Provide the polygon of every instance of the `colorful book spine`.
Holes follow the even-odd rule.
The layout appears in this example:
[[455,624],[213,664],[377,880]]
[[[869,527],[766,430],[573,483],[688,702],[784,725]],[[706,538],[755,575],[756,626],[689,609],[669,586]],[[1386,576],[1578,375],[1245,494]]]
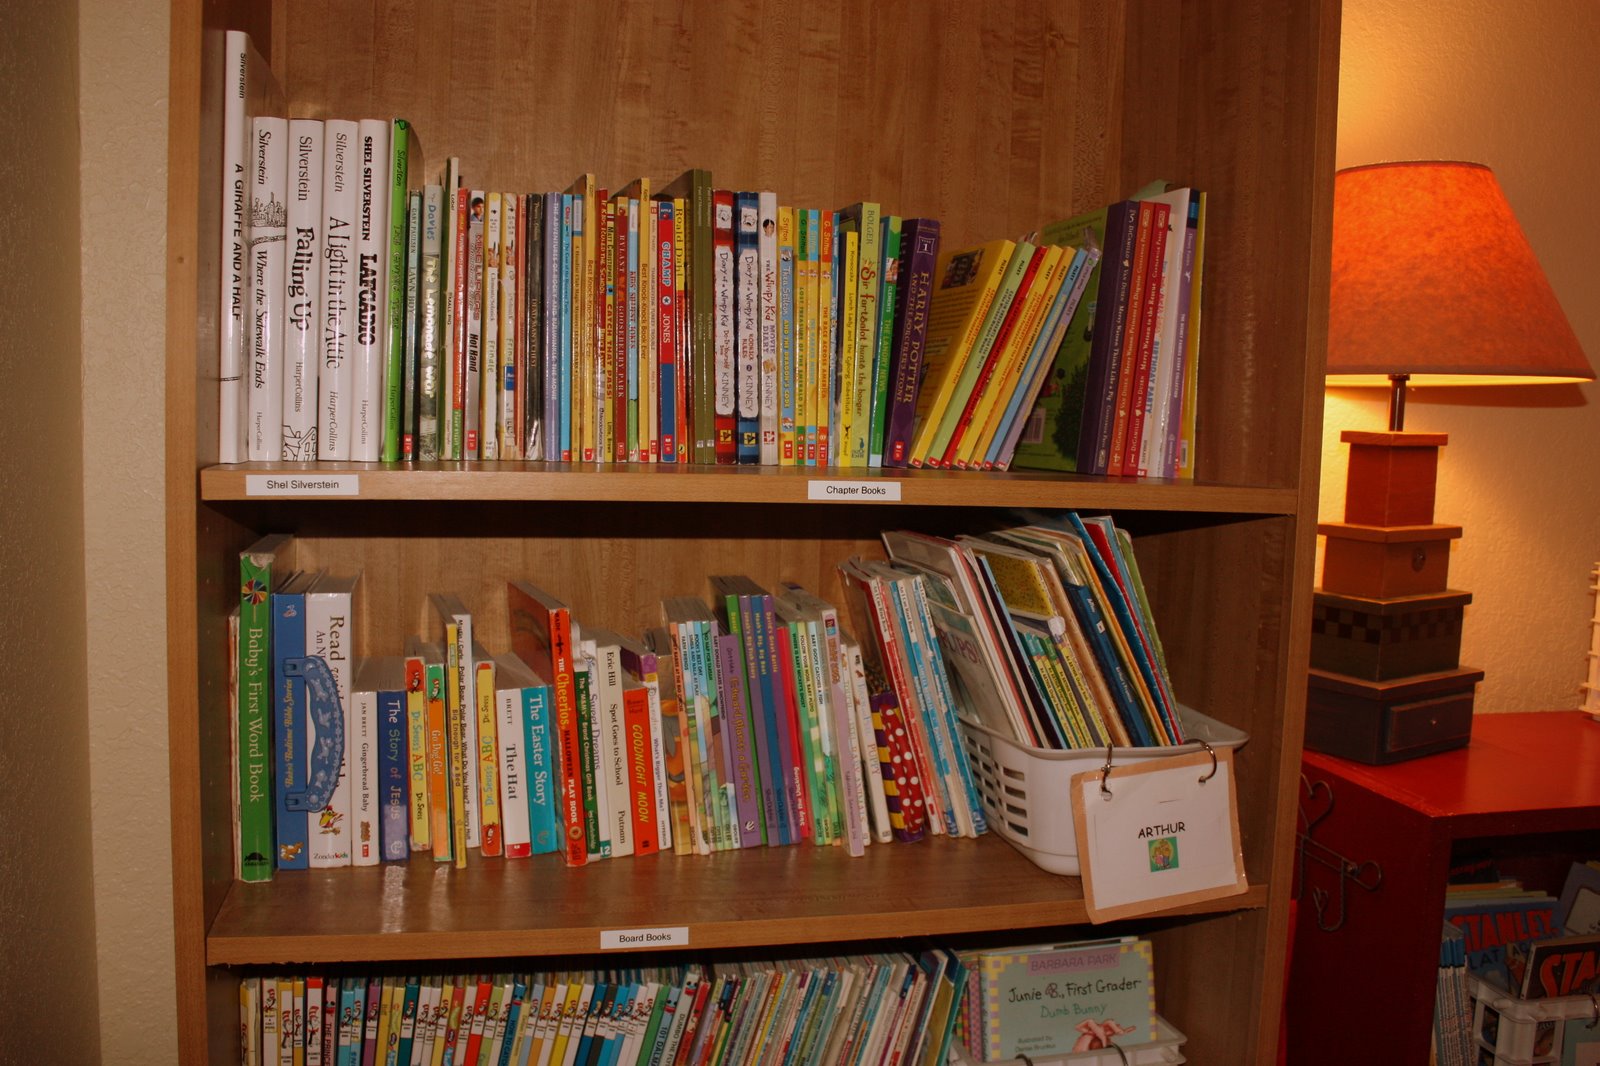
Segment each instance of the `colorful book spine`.
[[647,701],[647,726],[649,733],[650,774],[654,790],[653,804],[658,850],[673,848],[676,840],[669,796],[668,741],[667,727],[673,716],[666,707],[662,687],[663,678],[659,657],[656,652],[636,641],[624,640],[621,653],[624,671],[645,690]]
[[1133,255],[1129,269],[1129,287],[1124,311],[1125,323],[1121,341],[1118,374],[1113,407],[1110,414],[1111,432],[1106,472],[1110,477],[1124,474],[1127,433],[1130,416],[1130,404],[1137,372],[1146,311],[1150,305],[1146,295],[1151,291],[1149,269],[1154,238],[1154,220],[1157,204],[1135,201],[1134,223],[1136,230]]
[[882,247],[879,259],[879,291],[877,303],[877,331],[871,380],[870,414],[867,441],[869,468],[881,468],[882,464],[892,369],[895,316],[898,296],[903,220],[898,216],[884,216],[882,220]]
[[1152,397],[1152,385],[1158,378],[1156,339],[1164,308],[1166,248],[1168,241],[1170,205],[1160,202],[1141,203],[1141,217],[1147,204],[1152,216],[1149,232],[1146,270],[1134,366],[1128,389],[1125,438],[1122,462],[1124,474],[1138,475],[1148,407]]
[[247,394],[247,457],[252,461],[278,462],[282,457],[283,386],[288,171],[288,120],[260,115],[253,120],[248,216],[250,325]]
[[427,751],[429,843],[435,862],[449,862],[453,860],[449,729],[446,702],[446,665],[442,648],[434,643],[423,647],[425,700],[427,711]]
[[611,634],[596,635],[596,672],[590,679],[594,694],[598,738],[597,765],[599,772],[603,839],[610,841],[609,856],[622,857],[633,853],[632,822],[628,808],[628,796],[631,790],[624,704],[624,682],[620,646]]
[[380,810],[378,799],[378,765],[379,731],[378,689],[370,671],[375,662],[369,659],[359,665],[352,685],[351,706],[351,726],[347,731],[346,771],[350,784],[351,864],[357,866],[377,865],[380,861],[381,845]]
[[1125,200],[1108,208],[1104,249],[1096,298],[1095,322],[1090,349],[1084,406],[1077,452],[1077,471],[1082,473],[1103,474],[1108,471],[1127,318],[1134,252],[1138,233],[1138,202]]
[[574,687],[577,705],[576,720],[578,736],[578,769],[582,800],[582,813],[585,845],[587,850],[586,858],[592,860],[607,856],[597,783],[598,772],[592,679],[589,669],[579,668],[574,672]]
[[310,865],[307,812],[291,808],[291,800],[305,791],[308,763],[306,683],[290,675],[285,668],[286,660],[302,658],[306,652],[305,589],[309,575],[302,573],[291,579],[282,589],[271,594],[274,710],[273,714],[274,792],[276,803],[276,861],[278,869],[307,869]]
[[[333,676],[336,695],[342,712],[345,747],[343,770],[327,803],[314,816],[314,824],[308,826],[310,841],[310,865],[314,868],[346,866],[355,860],[355,779],[351,771],[350,749],[354,743],[355,718],[352,695],[355,678],[353,647],[353,607],[357,576],[331,577],[323,574],[307,590],[305,600],[306,654],[323,659]],[[313,728],[306,739],[315,744],[317,731]]]
[[431,851],[429,807],[428,746],[428,721],[426,687],[426,662],[420,651],[408,645],[404,668],[407,726],[407,759],[409,842],[410,851]]
[[891,467],[904,467],[908,465],[934,281],[934,270],[938,259],[940,240],[940,225],[937,219],[918,218],[905,221],[902,230],[902,257],[895,299],[896,309],[895,332],[892,348],[894,355],[891,377],[891,398],[886,422],[882,464]]
[[441,410],[441,345],[443,318],[442,242],[444,201],[442,187],[430,183],[423,189],[423,208],[421,232],[421,257],[416,456],[423,461],[436,461],[439,457]]
[[797,207],[794,211],[795,221],[794,295],[795,453],[795,465],[815,465],[817,427],[814,413],[817,394],[815,333],[816,261],[812,236],[808,224],[811,211]]
[[778,375],[778,461],[780,465],[796,465],[796,390],[798,379],[795,354],[795,211],[791,206],[778,207],[777,235]]
[[627,814],[633,853],[641,856],[657,852],[661,846],[658,824],[655,766],[657,761],[653,758],[652,697],[646,686],[628,677],[624,680],[623,703],[623,723],[625,734],[627,778]]
[[563,196],[556,192],[548,192],[544,198],[543,288],[542,299],[544,311],[542,320],[544,432],[543,451],[545,459],[552,462],[563,461],[561,412],[562,348],[560,302],[562,298],[562,262]]
[[881,207],[875,203],[861,203],[844,212],[857,222],[860,236],[856,275],[855,344],[853,361],[845,370],[851,378],[846,395],[851,403],[848,412],[844,414],[846,435],[841,454],[849,457],[841,464],[865,468],[869,459],[869,442],[877,344],[880,328],[879,303],[882,257],[885,241]]
[[791,833],[788,794],[783,785],[788,776],[784,768],[781,729],[781,694],[777,690],[778,679],[772,672],[774,660],[768,647],[772,637],[762,595],[752,590],[731,597],[728,604],[730,628],[737,613],[750,688],[750,699],[746,702],[755,712],[755,750],[765,839],[768,845],[792,844],[796,839]]
[[713,263],[713,350],[711,354],[715,372],[715,455],[717,464],[737,463],[737,350],[736,291],[738,267],[735,234],[735,207],[733,193],[719,190],[714,195]]
[[511,621],[513,652],[549,683],[554,702],[555,766],[559,774],[560,826],[564,840],[563,853],[569,865],[582,865],[588,858],[584,829],[578,724],[570,615],[566,607],[535,595],[533,589],[516,582],[508,588],[508,605]]
[[682,265],[677,258],[675,205],[670,199],[655,204],[657,227],[654,243],[656,270],[657,319],[656,323],[659,438],[660,462],[673,463],[678,461],[684,428],[679,424],[680,392],[684,384],[680,379],[676,297],[678,285],[677,277]]
[[572,252],[575,221],[581,233],[581,204],[575,204],[572,194],[562,193],[561,198],[561,229],[558,243],[560,258],[559,272],[560,290],[556,304],[559,314],[559,391],[557,411],[560,420],[559,451],[561,461],[565,462],[581,456],[576,450],[573,413],[575,364],[574,325],[571,311],[574,292],[574,260]]
[[[828,449],[829,464],[841,467],[853,464],[852,443],[855,437],[853,423],[859,382],[857,376],[857,349],[860,342],[857,319],[860,312],[860,255],[861,233],[854,223],[844,223],[838,235],[836,300],[841,315],[837,335],[837,361],[830,360],[825,380],[832,381],[832,394],[827,404],[835,431],[831,437]],[[823,289],[822,300],[828,300],[828,289]],[[866,462],[863,449],[862,466]]]
[[557,774],[552,716],[552,691],[549,685],[541,682],[522,689],[528,774],[527,784],[530,854],[543,854],[559,850],[563,836],[560,825]]
[[401,457],[406,360],[405,306],[406,280],[407,215],[410,189],[415,182],[412,167],[421,168],[421,154],[412,125],[402,117],[392,121],[388,139],[389,163],[386,174],[388,185],[384,199],[386,248],[383,296],[386,302],[386,325],[382,388],[382,435],[380,443],[380,458],[384,461],[396,461]]
[[501,302],[500,266],[502,255],[502,195],[495,190],[483,193],[482,246],[479,289],[481,324],[480,330],[479,457],[486,460],[500,459],[500,402],[502,383],[500,342]]
[[518,290],[522,297],[518,349],[519,416],[521,421],[522,459],[541,460],[546,457],[544,421],[545,403],[545,367],[548,360],[545,345],[545,322],[546,318],[544,268],[546,237],[546,200],[541,194],[531,194],[524,198],[522,232],[519,238],[521,272],[518,279]]
[[356,281],[355,342],[352,349],[350,428],[350,459],[357,461],[379,461],[384,430],[384,392],[388,327],[389,182],[391,129],[388,120],[364,119],[358,122],[357,172]]
[[238,812],[236,875],[245,882],[269,881],[275,868],[272,725],[274,703],[271,590],[289,569],[292,537],[276,533],[257,542],[239,555],[239,633],[237,643],[237,704],[235,710],[238,791],[236,799]]
[[459,434],[462,397],[461,365],[462,347],[459,334],[464,321],[463,269],[465,244],[465,206],[460,187],[461,181],[459,158],[448,157],[443,168],[441,186],[441,285],[439,353],[440,364],[439,403],[439,459],[460,459],[461,440]]
[[620,206],[627,225],[622,237],[626,259],[623,271],[622,327],[626,350],[627,460],[633,462],[652,462],[648,412],[650,408],[648,363],[641,356],[650,351],[642,329],[653,319],[653,309],[648,309],[649,299],[644,300],[645,308],[640,308],[641,283],[647,287],[652,285],[648,254],[645,259],[645,272],[641,280],[640,237],[644,236],[644,251],[648,253],[655,231],[650,226],[647,197],[645,219],[640,223],[640,200],[627,197]]
[[716,637],[719,688],[732,744],[732,772],[735,803],[735,825],[741,847],[759,847],[763,842],[764,831],[758,785],[759,776],[751,732],[752,724],[740,636],[724,632]]
[[521,416],[519,377],[520,371],[519,347],[523,342],[520,327],[522,319],[519,313],[520,287],[522,283],[519,196],[507,193],[502,196],[501,231],[501,251],[498,282],[500,292],[498,330],[500,341],[500,406],[498,414],[499,454],[501,459],[514,460],[523,457],[523,420]]
[[771,638],[768,643],[775,680],[774,689],[778,705],[782,756],[790,830],[790,839],[795,842],[812,835],[811,798],[804,762],[796,678],[793,668],[793,655],[788,629],[777,621],[775,615],[768,615],[766,621]]
[[381,857],[383,861],[403,861],[409,854],[409,806],[408,791],[409,769],[407,705],[402,673],[395,671],[385,682],[401,681],[402,687],[381,689],[378,694],[378,796]]
[[757,238],[759,299],[758,304],[760,463],[764,465],[779,465],[779,400],[778,396],[779,320],[777,221],[777,202],[775,192],[757,193]]
[[484,299],[485,223],[486,197],[482,190],[464,190],[467,205],[465,257],[464,264],[464,310],[462,371],[464,378],[463,413],[463,448],[461,458],[470,460],[482,457],[484,370]]
[[473,693],[475,724],[473,770],[477,787],[476,809],[478,826],[478,842],[484,857],[499,857],[503,852],[500,800],[500,751],[498,739],[498,704],[496,698],[494,662],[476,645],[472,651]]
[[417,458],[421,342],[421,289],[422,285],[421,238],[423,193],[418,189],[407,192],[406,239],[404,258],[403,333],[404,339],[400,454],[401,461],[410,462]]
[[324,128],[321,120],[293,119],[288,124],[288,182],[286,296],[285,309],[285,355],[283,375],[283,432],[282,451],[283,459],[309,461],[317,458],[318,391],[317,382],[321,359],[321,314],[324,210],[322,191]]
[[835,280],[840,271],[836,263],[835,241],[836,215],[831,209],[808,213],[808,234],[814,238],[810,245],[816,250],[817,272],[815,307],[815,336],[817,371],[817,398],[814,410],[817,420],[818,465],[836,465],[838,438],[835,411],[839,385],[839,345],[836,338],[836,328],[839,321],[838,302]]

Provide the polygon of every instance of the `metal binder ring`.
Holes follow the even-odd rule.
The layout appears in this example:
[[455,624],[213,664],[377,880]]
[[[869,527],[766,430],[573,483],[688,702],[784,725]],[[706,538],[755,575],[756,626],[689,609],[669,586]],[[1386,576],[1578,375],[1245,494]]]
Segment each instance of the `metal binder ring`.
[[1100,788],[1101,793],[1109,798],[1112,794],[1111,790],[1107,787],[1107,783],[1112,767],[1112,758],[1113,748],[1111,744],[1108,744],[1106,750],[1106,760],[1103,767]]
[[1107,1046],[1116,1051],[1123,1066],[1130,1066],[1129,1060],[1126,1055],[1125,1051],[1113,1040],[1107,1039]]
[[1199,779],[1199,783],[1203,784],[1207,782],[1216,775],[1218,768],[1218,762],[1216,752],[1209,743],[1202,739],[1198,741],[1211,757],[1211,766],[1210,771]]
[[1593,993],[1589,993],[1595,1016],[1586,1027],[1588,1029],[1594,1029],[1600,1025],[1600,997]]

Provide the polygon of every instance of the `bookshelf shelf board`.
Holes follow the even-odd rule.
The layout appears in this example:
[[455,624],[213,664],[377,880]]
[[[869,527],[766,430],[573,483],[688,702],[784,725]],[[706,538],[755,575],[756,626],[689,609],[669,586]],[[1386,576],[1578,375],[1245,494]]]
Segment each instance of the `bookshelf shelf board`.
[[[200,472],[200,498],[207,501],[329,498],[329,493],[301,487],[296,483],[341,481],[341,499],[501,501],[538,500],[718,503],[843,503],[895,502],[912,505],[983,507],[1064,507],[1277,515],[1295,514],[1296,494],[1289,489],[1158,480],[1093,477],[1032,471],[864,470],[826,468],[561,464],[530,462],[318,463],[250,463],[208,467]],[[864,484],[885,489],[886,496],[825,495],[829,483]],[[812,492],[824,493],[824,499],[812,501]]]
[[[994,837],[870,847],[864,857],[852,860],[840,848],[785,847],[693,857],[662,855],[566,868],[553,855],[517,861],[486,860],[457,871],[419,855],[406,863],[354,869],[281,873],[272,884],[233,884],[206,940],[209,965],[231,965],[499,957],[597,953],[603,931],[688,928],[687,950],[752,948],[870,938],[953,934],[1087,923],[1079,879],[1046,874]],[[1242,896],[1169,912],[1184,915],[1264,908],[1267,890],[1258,884]]]

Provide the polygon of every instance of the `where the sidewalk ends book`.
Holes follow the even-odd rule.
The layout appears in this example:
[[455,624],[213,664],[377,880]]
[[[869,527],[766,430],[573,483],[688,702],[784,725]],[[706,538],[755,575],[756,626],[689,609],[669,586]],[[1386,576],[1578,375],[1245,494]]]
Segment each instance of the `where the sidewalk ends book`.
[[965,958],[977,978],[967,995],[979,997],[968,1017],[977,1020],[977,1032],[967,1032],[968,1047],[988,1062],[1025,1056],[1056,1055],[1108,1048],[1111,1042],[1144,1043],[1156,1038],[1152,945],[1143,939],[1118,939],[975,952]]

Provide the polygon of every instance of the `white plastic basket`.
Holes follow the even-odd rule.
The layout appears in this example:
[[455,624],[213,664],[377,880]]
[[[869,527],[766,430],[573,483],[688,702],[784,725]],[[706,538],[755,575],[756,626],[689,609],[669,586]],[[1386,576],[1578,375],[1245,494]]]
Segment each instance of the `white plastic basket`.
[[[1104,766],[1107,750],[1053,750],[1023,746],[976,723],[961,718],[960,729],[990,827],[1039,867],[1054,874],[1079,875],[1080,868],[1070,800],[1070,780],[1073,775]],[[1111,748],[1113,766],[1205,750],[1201,740],[1215,749],[1236,749],[1249,739],[1245,733],[1180,704],[1178,717],[1190,742],[1175,746]]]
[[[1156,1040],[1138,1044],[1120,1044],[1119,1047],[1044,1057],[1031,1057],[1026,1061],[1020,1058],[1004,1060],[986,1066],[1059,1066],[1167,1066],[1187,1062],[1180,1049],[1186,1038],[1164,1019],[1156,1015]],[[955,1066],[978,1066],[979,1062],[959,1040],[952,1040],[949,1062]]]
[[1588,995],[1528,1000],[1516,998],[1500,988],[1469,974],[1467,980],[1471,1004],[1472,1031],[1478,1055],[1474,1062],[1496,1066],[1534,1066],[1566,1063],[1587,1064],[1600,1062],[1600,1001]]

